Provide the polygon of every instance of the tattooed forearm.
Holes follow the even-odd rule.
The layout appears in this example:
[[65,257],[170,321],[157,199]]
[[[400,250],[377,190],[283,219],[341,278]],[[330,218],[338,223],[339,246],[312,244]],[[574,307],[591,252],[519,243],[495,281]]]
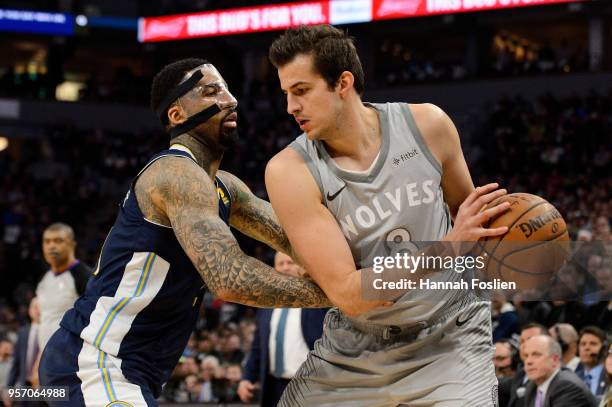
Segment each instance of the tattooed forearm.
[[244,254],[233,239],[228,237],[227,226],[217,219],[200,220],[186,228],[181,239],[188,243],[188,250],[192,259],[196,259],[196,267],[211,291],[227,300],[253,306],[268,307],[321,307],[332,306],[321,289],[310,280],[283,275],[261,262]]
[[155,188],[150,191],[151,196],[159,196],[179,242],[211,291],[223,299],[247,305],[265,307],[324,307],[332,305],[321,289],[313,281],[280,274],[270,267],[242,252],[227,226],[218,216],[218,206],[216,194],[213,184],[203,171],[188,162],[166,159],[166,166],[160,174]]
[[236,210],[234,218],[232,220],[232,225],[242,232],[249,236],[266,244],[276,250],[287,254],[293,257],[292,249],[288,238],[281,226],[270,204],[264,200],[254,197],[249,201]]
[[230,190],[233,200],[233,206],[231,220],[232,226],[249,236],[266,244],[274,249],[285,253],[293,257],[293,252],[288,238],[282,228],[279,221],[272,208],[269,202],[259,198],[253,194],[250,190],[241,180],[229,173],[220,171],[219,174]]

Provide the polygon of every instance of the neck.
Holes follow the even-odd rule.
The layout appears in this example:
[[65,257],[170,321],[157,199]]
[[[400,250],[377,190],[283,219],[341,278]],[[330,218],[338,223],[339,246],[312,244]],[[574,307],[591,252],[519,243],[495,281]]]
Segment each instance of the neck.
[[347,156],[357,160],[366,159],[370,158],[378,152],[382,143],[381,130],[377,111],[364,105],[359,98],[347,104],[341,114],[342,119],[329,137],[324,138],[329,153],[331,157],[343,156]]
[[74,256],[70,256],[66,262],[59,264],[55,264],[51,265],[51,271],[55,274],[59,274],[65,271],[66,270],[76,262],[76,258]]
[[554,375],[556,371],[561,367],[559,366],[554,369],[554,370],[550,375],[544,378],[541,378],[537,380],[534,380],[535,384],[538,386],[540,386],[545,383],[548,379]]
[[199,140],[188,134],[182,134],[171,141],[171,144],[178,144],[188,148],[193,155],[197,164],[205,170],[213,181],[223,156],[223,151],[217,148],[212,148],[205,142]]

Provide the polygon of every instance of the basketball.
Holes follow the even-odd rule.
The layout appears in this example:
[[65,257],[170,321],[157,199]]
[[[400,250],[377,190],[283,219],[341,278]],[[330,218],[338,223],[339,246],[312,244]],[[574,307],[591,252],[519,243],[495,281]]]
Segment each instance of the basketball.
[[546,200],[536,195],[524,193],[513,193],[502,197],[490,203],[485,209],[506,201],[510,203],[510,209],[490,221],[485,227],[492,228],[507,226],[509,230],[503,235],[481,239],[479,245],[482,250],[481,255],[487,256],[486,271],[488,279],[499,279],[509,282],[515,282],[518,289],[535,288],[549,281],[562,266],[569,256],[569,236],[566,223],[558,210]]

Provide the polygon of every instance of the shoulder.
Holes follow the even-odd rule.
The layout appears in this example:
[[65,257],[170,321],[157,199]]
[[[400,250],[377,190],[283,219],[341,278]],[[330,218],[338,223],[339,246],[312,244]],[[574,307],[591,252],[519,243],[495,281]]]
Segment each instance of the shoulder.
[[446,112],[436,105],[428,103],[422,104],[407,104],[417,127],[427,145],[437,159],[442,165],[449,159],[455,156],[457,151],[461,149],[459,136],[456,127]]
[[455,126],[446,112],[436,105],[428,103],[422,104],[408,104],[411,113],[422,135],[428,140],[453,139],[458,138]]
[[298,167],[304,164],[304,159],[302,155],[295,149],[289,146],[287,146],[282,150],[275,155],[268,163],[266,169],[269,169],[273,171],[285,169],[289,167]]
[[272,180],[277,178],[282,179],[286,179],[289,175],[292,178],[302,176],[308,173],[305,164],[303,156],[296,150],[290,147],[286,147],[275,155],[268,163],[266,166],[265,173],[266,181]]
[[158,158],[147,166],[140,175],[137,182],[141,184],[144,179],[147,183],[158,184],[162,184],[168,182],[175,182],[182,176],[195,174],[199,176],[207,174],[201,167],[199,167],[190,157],[179,155],[166,155]]
[[577,374],[566,369],[561,369],[551,383],[551,387],[557,387],[565,389],[576,388],[583,388],[584,384]]
[[42,288],[45,284],[52,274],[53,273],[49,270],[47,270],[40,278],[38,282],[36,290],[38,290]]
[[146,197],[152,201],[152,203],[158,207],[163,207],[163,202],[174,201],[178,199],[182,200],[189,200],[197,197],[201,198],[203,193],[209,195],[215,192],[214,184],[204,169],[199,166],[189,157],[176,155],[168,155],[158,159],[149,166],[145,170],[138,178],[135,185],[135,190],[139,205],[142,199]]
[[321,192],[302,155],[291,147],[287,147],[278,153],[268,162],[265,172],[265,179],[268,192],[272,193],[276,190],[275,187],[282,188],[291,193],[301,193],[305,192],[311,196],[317,196],[321,200]]

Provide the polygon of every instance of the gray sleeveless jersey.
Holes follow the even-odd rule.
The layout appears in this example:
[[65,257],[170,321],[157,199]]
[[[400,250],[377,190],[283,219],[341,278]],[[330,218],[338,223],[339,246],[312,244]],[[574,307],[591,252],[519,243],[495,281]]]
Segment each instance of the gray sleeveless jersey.
[[[320,188],[324,203],[335,217],[349,245],[358,268],[371,267],[375,256],[393,255],[394,244],[403,241],[436,241],[446,235],[451,227],[450,213],[444,200],[441,185],[442,169],[427,147],[417,127],[407,104],[399,103],[365,104],[378,110],[382,139],[381,150],[372,167],[366,172],[345,171],[337,166],[326,150],[322,142],[308,140],[305,133],[298,137],[290,146],[302,155],[310,171]],[[410,290],[389,309],[371,312],[361,317],[360,321],[380,324],[403,325],[429,320],[443,313],[445,308],[463,297],[461,291]]]

